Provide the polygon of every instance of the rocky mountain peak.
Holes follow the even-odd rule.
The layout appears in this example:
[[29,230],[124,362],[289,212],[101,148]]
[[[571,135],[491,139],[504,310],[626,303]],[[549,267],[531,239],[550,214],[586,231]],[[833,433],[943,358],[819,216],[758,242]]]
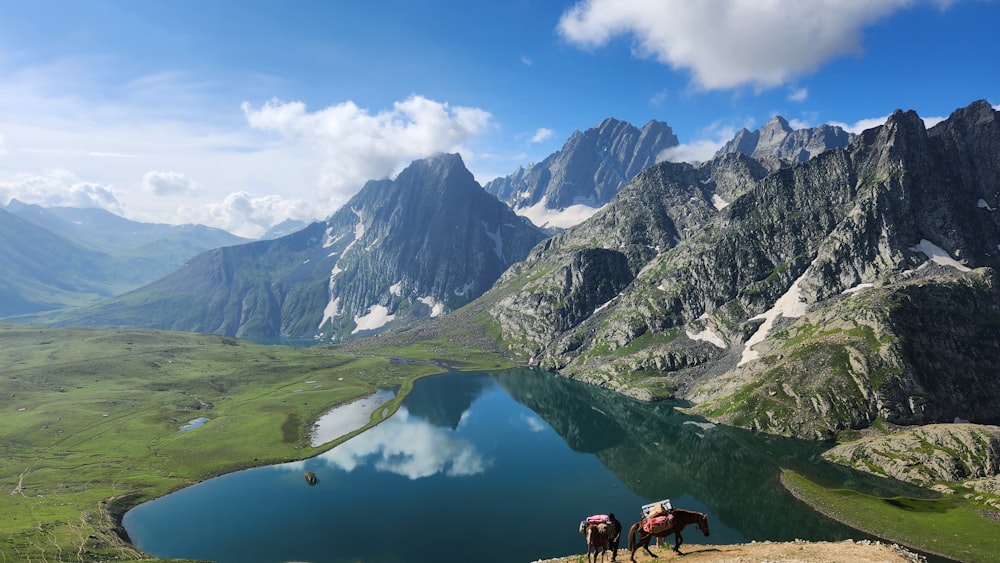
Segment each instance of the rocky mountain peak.
[[[679,141],[668,124],[652,119],[640,129],[627,122],[610,117],[586,131],[575,131],[560,150],[533,166],[520,168],[511,175],[491,181],[483,188],[514,209],[539,224],[555,227],[566,227],[578,223],[611,200],[626,183],[642,170],[656,163],[657,158],[665,149],[678,145]],[[575,213],[563,213],[571,208],[578,208]]]
[[829,125],[822,125],[817,127],[794,130],[784,117],[777,115],[772,118],[759,130],[753,131],[743,128],[727,143],[715,155],[738,152],[760,159],[775,158],[791,162],[803,162],[827,150],[846,146],[853,136],[841,128]]
[[467,169],[461,156],[456,153],[439,153],[428,157],[414,161],[400,172],[395,179],[395,182],[404,185],[420,185],[425,190],[446,190],[458,187],[478,187],[472,173]]

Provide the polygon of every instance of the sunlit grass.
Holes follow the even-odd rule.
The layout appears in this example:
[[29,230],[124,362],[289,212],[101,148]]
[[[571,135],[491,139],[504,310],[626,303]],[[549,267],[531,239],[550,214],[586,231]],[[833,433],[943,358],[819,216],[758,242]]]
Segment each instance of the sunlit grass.
[[[110,514],[212,476],[255,465],[310,457],[343,441],[344,437],[316,449],[310,446],[309,434],[313,421],[330,408],[369,395],[379,387],[399,387],[398,396],[372,416],[372,424],[394,411],[416,378],[444,370],[432,361],[401,362],[388,357],[346,355],[331,347],[297,348],[259,345],[220,336],[135,330],[55,329],[0,324],[0,484],[0,561],[47,560],[92,560],[142,557],[115,533]],[[471,350],[449,350],[453,364],[466,356],[477,359],[468,365],[504,366]],[[447,356],[413,347],[398,353],[447,360]],[[210,420],[198,428],[181,432],[181,426],[201,416]]]
[[847,525],[884,539],[922,551],[962,561],[996,561],[1000,550],[1000,523],[986,519],[981,513],[983,506],[955,495],[934,499],[917,499],[901,497],[885,498],[866,495],[852,490],[825,488],[792,471],[786,470],[782,474],[782,483],[798,498],[820,512]]

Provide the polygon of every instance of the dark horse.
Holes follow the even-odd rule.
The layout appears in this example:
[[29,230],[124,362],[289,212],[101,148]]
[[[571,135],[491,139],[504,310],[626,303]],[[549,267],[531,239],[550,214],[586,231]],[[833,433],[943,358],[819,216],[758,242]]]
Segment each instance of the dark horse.
[[[635,561],[634,554],[642,546],[651,557],[658,557],[649,550],[649,543],[654,536],[664,538],[673,532],[675,536],[675,542],[674,551],[680,554],[680,547],[683,542],[681,531],[689,524],[696,524],[707,538],[709,534],[708,515],[698,512],[680,509],[674,509],[672,513],[674,517],[672,526],[662,531],[651,534],[645,532],[642,528],[642,520],[633,524],[629,530],[628,538],[631,555],[631,561]],[[637,533],[638,539],[634,540]]]

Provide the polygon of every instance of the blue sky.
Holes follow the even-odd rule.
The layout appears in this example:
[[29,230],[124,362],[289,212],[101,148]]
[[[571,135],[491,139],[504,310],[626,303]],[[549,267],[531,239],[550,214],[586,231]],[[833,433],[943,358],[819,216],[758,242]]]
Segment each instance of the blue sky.
[[675,158],[704,159],[742,127],[756,128],[778,113],[799,127],[836,123],[853,130],[881,123],[894,109],[914,109],[931,124],[979,98],[1000,105],[1000,2],[987,0],[682,0],[338,1],[104,1],[0,0],[0,203],[15,198],[45,205],[101,206],[135,220],[174,223],[199,222],[253,237],[284,218],[322,219],[341,206],[368,180],[392,174],[413,160],[438,151],[459,152],[481,184],[558,150],[570,135],[612,116],[640,126],[652,119],[668,122],[684,145]]

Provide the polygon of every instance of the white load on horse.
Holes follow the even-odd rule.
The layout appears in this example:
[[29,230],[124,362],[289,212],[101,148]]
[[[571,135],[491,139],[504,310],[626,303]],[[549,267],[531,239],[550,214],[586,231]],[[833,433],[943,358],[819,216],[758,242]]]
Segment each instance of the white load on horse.
[[674,523],[673,508],[669,499],[666,499],[652,503],[642,505],[642,527],[645,532],[654,534],[665,530],[671,527]]

